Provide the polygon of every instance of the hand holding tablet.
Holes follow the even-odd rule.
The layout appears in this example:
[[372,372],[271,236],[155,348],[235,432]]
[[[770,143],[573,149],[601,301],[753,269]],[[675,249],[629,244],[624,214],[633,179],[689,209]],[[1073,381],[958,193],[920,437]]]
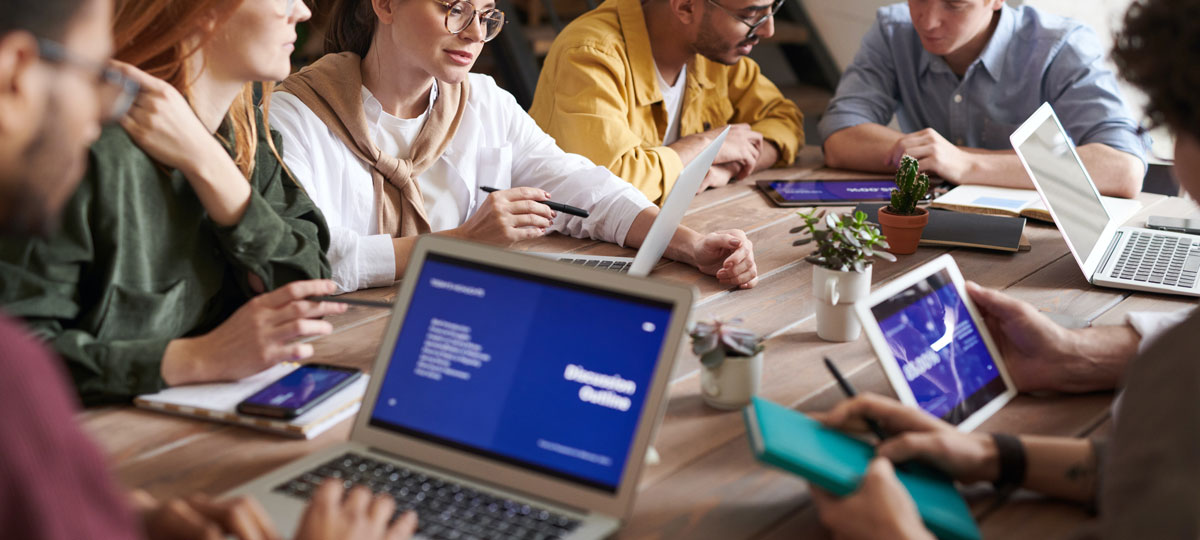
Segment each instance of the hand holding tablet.
[[961,431],[971,431],[1012,399],[1017,393],[998,350],[977,310],[967,294],[962,276],[951,255],[943,255],[875,291],[865,300],[856,304],[856,310],[868,339],[900,401],[919,408],[956,426]]

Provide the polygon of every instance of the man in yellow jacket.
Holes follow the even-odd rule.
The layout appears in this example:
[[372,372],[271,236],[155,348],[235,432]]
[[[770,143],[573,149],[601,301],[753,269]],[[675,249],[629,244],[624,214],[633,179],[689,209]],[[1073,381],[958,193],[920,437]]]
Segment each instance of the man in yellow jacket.
[[802,113],[746,56],[760,39],[774,34],[774,14],[785,1],[743,0],[609,0],[565,27],[552,46],[541,73],[530,114],[567,151],[580,154],[610,169],[642,191],[648,198],[661,204],[682,170],[727,124],[732,128],[700,190],[738,180],[760,169],[791,164],[803,141]]

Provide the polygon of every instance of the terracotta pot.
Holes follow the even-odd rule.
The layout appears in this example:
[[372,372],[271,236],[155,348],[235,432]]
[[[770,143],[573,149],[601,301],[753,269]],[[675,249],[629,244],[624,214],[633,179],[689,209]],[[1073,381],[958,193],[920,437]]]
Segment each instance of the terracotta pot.
[[901,255],[915,253],[924,228],[928,222],[929,214],[925,208],[917,208],[918,214],[909,216],[894,214],[889,211],[887,206],[878,212],[878,221],[889,245],[888,251],[894,254]]

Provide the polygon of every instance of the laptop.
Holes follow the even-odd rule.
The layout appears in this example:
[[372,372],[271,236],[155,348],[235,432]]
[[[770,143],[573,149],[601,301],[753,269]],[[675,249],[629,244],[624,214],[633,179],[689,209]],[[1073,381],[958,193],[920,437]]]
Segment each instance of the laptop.
[[1197,278],[1200,267],[1200,236],[1121,226],[1123,220],[1114,218],[1101,201],[1100,195],[1050,104],[1045,103],[1010,136],[1011,143],[1062,234],[1072,254],[1090,283],[1100,286],[1193,296],[1200,296]]
[[697,191],[702,183],[724,141],[729,128],[728,125],[712,142],[683,169],[666,199],[635,257],[587,256],[556,253],[529,253],[538,256],[554,258],[559,261],[588,267],[628,273],[633,276],[644,277],[649,275],[668,246]]
[[399,512],[414,508],[419,516],[418,538],[603,538],[615,532],[632,508],[647,447],[665,411],[666,388],[675,357],[680,350],[694,294],[692,288],[613,273],[598,273],[523,254],[427,235],[415,247],[349,440],[295,461],[231,491],[229,495],[251,495],[260,500],[285,537],[292,537],[310,494],[327,478],[394,496]]

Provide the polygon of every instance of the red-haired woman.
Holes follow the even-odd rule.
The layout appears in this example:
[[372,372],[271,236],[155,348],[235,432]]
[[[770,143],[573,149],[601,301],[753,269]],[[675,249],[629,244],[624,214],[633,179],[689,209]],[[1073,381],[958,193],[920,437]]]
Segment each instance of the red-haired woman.
[[279,144],[252,102],[252,83],[287,77],[296,24],[311,14],[299,0],[127,0],[118,2],[114,27],[116,58],[128,63],[121,68],[143,88],[119,126],[108,126],[91,149],[84,180],[64,210],[61,230],[43,240],[6,240],[0,244],[0,300],[11,313],[22,317],[61,354],[84,403],[124,400],[171,385],[242,378],[284,360],[295,360],[311,354],[311,345],[290,343],[294,338],[330,332],[330,325],[317,319],[342,307],[304,301],[307,296],[334,292],[328,265],[324,255],[329,236],[320,212],[282,168],[275,149]]

